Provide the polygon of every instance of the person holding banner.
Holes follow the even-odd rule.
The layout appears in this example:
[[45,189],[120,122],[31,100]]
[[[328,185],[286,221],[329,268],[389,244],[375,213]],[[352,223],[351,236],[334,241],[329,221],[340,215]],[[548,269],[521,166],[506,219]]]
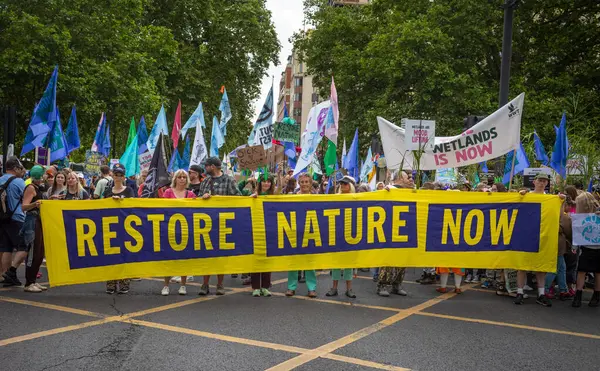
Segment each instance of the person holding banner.
[[200,165],[195,164],[190,166],[189,171],[189,176],[190,180],[189,189],[193,192],[196,197],[200,197],[201,196],[200,191],[200,186],[202,182],[203,179],[201,178],[203,171]]
[[[253,291],[251,296],[256,297],[262,296],[269,297],[272,295],[268,289],[271,287],[271,272],[264,272],[262,273],[251,273],[250,278]],[[274,177],[264,175],[260,177],[257,187],[257,192],[251,195],[251,197],[255,198],[259,195],[263,196],[266,195],[273,195],[275,187]]]
[[64,199],[64,192],[66,188],[66,177],[64,172],[58,172],[55,176],[52,186],[48,189],[46,197],[51,200],[54,199]]
[[[116,200],[121,200],[124,198],[133,198],[134,194],[133,190],[125,185],[125,167],[121,164],[116,164],[113,168],[113,187],[106,187],[102,198],[112,198]],[[107,282],[106,287],[106,293],[111,294],[117,293],[120,294],[125,294],[129,292],[130,279],[124,279],[122,280],[112,280]],[[119,288],[117,289],[117,284]]]
[[[581,307],[583,291],[585,284],[585,277],[588,272],[594,272],[595,282],[594,293],[588,305],[591,307],[596,307],[600,306],[600,246],[580,246],[581,252],[579,256],[577,271],[576,295],[571,307]],[[592,194],[588,192],[584,192],[575,199],[577,214],[588,214],[597,212],[598,208],[598,204]]]
[[[313,298],[317,298],[316,288],[317,290],[317,285],[316,270],[307,270],[305,273],[305,278],[308,291],[308,297]],[[309,195],[313,194],[312,185],[312,179],[308,173],[301,173],[298,178],[298,182],[300,186],[299,195]],[[296,291],[299,279],[299,271],[288,271],[288,289],[285,294],[288,297],[294,296]]]
[[[175,171],[172,181],[171,186],[163,193],[162,198],[177,199],[184,198],[188,198],[192,199],[196,198],[195,194],[190,190],[188,190],[190,179],[186,171],[182,169]],[[187,275],[181,275],[177,281],[181,280],[181,285],[178,291],[179,295],[186,295],[187,293],[186,287],[187,279]],[[168,296],[170,292],[169,287],[169,283],[172,277],[164,277],[164,286],[161,291],[161,295]]]
[[[355,188],[355,182],[353,178],[346,175],[339,182],[339,190],[338,194],[345,194],[356,193]],[[345,295],[350,298],[357,298],[352,289],[353,269],[343,269],[343,276],[346,283],[346,290]],[[338,295],[338,283],[342,276],[342,269],[332,269],[332,288],[325,295],[329,297]]]
[[90,199],[89,193],[83,189],[76,173],[72,172],[67,175],[67,187],[64,193],[65,200],[86,200]]
[[44,250],[41,223],[39,215],[39,208],[40,202],[43,198],[43,194],[42,190],[44,169],[39,165],[34,165],[30,171],[31,183],[25,187],[23,198],[22,209],[26,212],[25,221],[20,233],[22,243],[29,251],[26,261],[26,283],[24,289],[25,292],[38,293],[47,290],[47,287],[41,285],[36,282],[38,273],[44,257]]
[[[545,296],[545,285],[544,287],[546,273],[542,272],[535,272],[538,289],[538,294],[536,303],[546,307],[551,307],[552,305],[551,301]],[[518,305],[524,304],[524,289],[527,279],[527,271],[517,271],[517,295],[514,303]],[[548,175],[544,173],[540,173],[536,175],[534,182],[534,190],[530,193],[545,194],[545,189],[548,184],[550,179]],[[529,192],[525,190],[518,192],[523,196]]]
[[[238,188],[237,183],[234,178],[222,172],[222,164],[220,159],[216,157],[210,157],[206,160],[205,169],[207,176],[200,186],[199,193],[202,194],[202,199],[207,200],[214,196],[240,196],[241,194]],[[209,294],[209,289],[210,275],[205,275],[203,283],[198,294],[202,296]],[[218,282],[217,284],[216,295],[225,295],[225,290],[223,284],[224,275],[222,274],[217,275]]]
[[564,256],[572,244],[572,223],[571,218],[568,212],[568,205],[566,202],[561,206],[558,245],[557,269],[556,273],[547,273],[545,280],[545,295],[550,299],[554,298],[553,290],[554,286],[554,280],[557,281],[559,288],[559,296],[560,300],[570,300],[573,296],[569,294],[566,278],[566,264]]

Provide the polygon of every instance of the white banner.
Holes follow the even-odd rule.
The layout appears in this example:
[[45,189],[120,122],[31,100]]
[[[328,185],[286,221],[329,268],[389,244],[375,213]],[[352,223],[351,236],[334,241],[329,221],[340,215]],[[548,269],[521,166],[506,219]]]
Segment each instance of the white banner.
[[305,130],[301,138],[301,146],[302,150],[295,168],[294,171],[294,176],[307,168],[312,161],[319,143],[324,135],[325,123],[327,114],[331,105],[330,100],[320,103],[316,106],[312,107],[309,113]]
[[[194,141],[191,154],[190,162],[189,166],[196,165],[200,165],[204,159],[208,156],[208,151],[206,145],[202,127],[202,122],[199,118],[196,121],[196,129]],[[213,125],[217,124],[213,120]]]
[[572,222],[572,227],[573,245],[580,246],[600,246],[600,216],[593,214],[571,214]]
[[[524,92],[506,105],[490,115],[467,131],[457,136],[451,137],[436,137],[432,150],[424,152],[421,158],[420,169],[425,170],[466,166],[499,157],[517,148],[520,143],[520,131],[524,97]],[[393,169],[403,168],[408,169],[416,168],[412,153],[405,144],[405,130],[382,118],[377,117],[382,142],[388,168]]]
[[139,155],[138,156],[138,157],[140,165],[140,171],[147,170],[149,169],[150,165],[153,155],[151,152],[147,151]]

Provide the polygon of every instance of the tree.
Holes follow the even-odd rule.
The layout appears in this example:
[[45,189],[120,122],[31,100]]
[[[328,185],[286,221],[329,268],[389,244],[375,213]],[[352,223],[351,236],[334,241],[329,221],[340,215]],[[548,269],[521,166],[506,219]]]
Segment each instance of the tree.
[[228,142],[232,148],[250,131],[251,103],[258,96],[260,80],[271,62],[276,63],[279,46],[269,12],[262,0],[235,2],[213,0],[183,1],[149,0],[68,0],[34,1],[4,0],[0,6],[0,74],[4,77],[0,82],[0,102],[18,107],[18,138],[23,138],[35,103],[40,98],[54,65],[59,64],[58,104],[65,123],[72,104],[77,104],[82,148],[74,157],[80,160],[93,139],[101,111],[107,112],[112,132],[116,133],[116,155],[120,156],[124,149],[131,117],[138,119],[143,115],[150,127],[161,105],[165,104],[171,122],[178,99],[182,99],[183,117],[192,113],[199,101],[204,101],[208,124],[216,112],[221,98],[220,87],[226,84],[234,116],[230,123]]

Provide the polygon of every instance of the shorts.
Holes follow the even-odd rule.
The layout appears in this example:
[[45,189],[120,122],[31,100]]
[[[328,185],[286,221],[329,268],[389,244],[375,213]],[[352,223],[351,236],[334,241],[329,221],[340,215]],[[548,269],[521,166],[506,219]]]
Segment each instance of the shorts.
[[12,220],[6,224],[0,225],[0,253],[11,253],[15,250],[20,251],[27,251],[27,248],[20,243],[21,239],[20,234],[21,229],[23,225],[23,222]]
[[579,272],[600,272],[600,249],[590,249],[585,247],[581,247],[581,254],[579,258],[577,270]]

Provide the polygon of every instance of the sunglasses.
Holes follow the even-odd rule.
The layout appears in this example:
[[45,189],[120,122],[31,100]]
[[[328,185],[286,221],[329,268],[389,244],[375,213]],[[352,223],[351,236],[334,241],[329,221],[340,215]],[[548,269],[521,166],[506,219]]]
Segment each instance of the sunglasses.
[[188,177],[181,175],[176,178],[178,179],[185,179]]

